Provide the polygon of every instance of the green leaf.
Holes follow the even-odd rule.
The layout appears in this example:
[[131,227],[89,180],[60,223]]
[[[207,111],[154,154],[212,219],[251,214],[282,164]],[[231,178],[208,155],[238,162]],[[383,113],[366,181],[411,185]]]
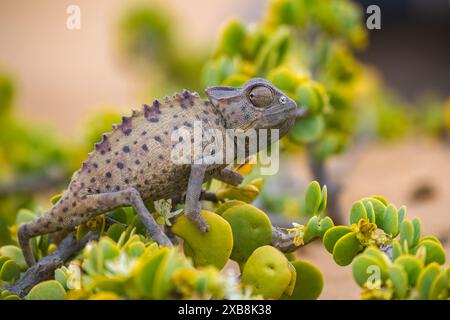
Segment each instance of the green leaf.
[[421,272],[418,278],[416,287],[419,293],[419,297],[422,299],[428,299],[429,297],[430,290],[433,283],[440,273],[440,268],[438,264],[434,262],[424,268]]
[[323,238],[324,234],[330,229],[333,227],[334,227],[334,223],[332,219],[328,216],[324,218],[319,220],[319,222],[317,230],[317,235],[319,238]]
[[352,232],[352,228],[345,226],[335,226],[326,231],[323,237],[323,243],[327,251],[332,254],[333,253],[333,249],[337,241],[343,236],[348,233]]
[[406,206],[401,206],[398,210],[398,224],[400,230],[400,227],[406,217]]
[[245,26],[241,21],[233,19],[225,26],[220,37],[220,41],[221,41],[220,45],[219,52],[231,56],[239,54],[241,50],[244,43],[245,33],[246,35]]
[[392,265],[389,270],[389,276],[393,284],[396,298],[400,299],[404,299],[406,297],[408,290],[408,275],[402,267],[403,266],[397,265]]
[[322,199],[321,189],[319,183],[316,181],[312,181],[309,185],[306,191],[305,198],[306,213],[309,215],[316,215]]
[[168,248],[164,248],[157,251],[152,255],[139,260],[138,264],[134,270],[134,283],[138,289],[141,294],[146,298],[154,298],[154,285],[156,273],[162,262],[164,258],[167,254],[169,249]]
[[386,207],[384,214],[383,226],[383,230],[388,234],[394,237],[398,234],[398,216],[397,209],[394,205],[390,204]]
[[291,296],[283,295],[282,299],[287,300],[313,300],[317,299],[320,295],[322,291],[323,287],[323,276],[320,270],[315,266],[311,263],[305,260],[299,260],[292,262],[292,264],[296,271],[297,276],[294,289]]
[[26,297],[27,300],[65,300],[66,292],[63,287],[58,281],[54,280],[50,280],[48,281],[42,282],[33,287]]
[[312,216],[309,220],[307,224],[304,229],[304,235],[303,237],[304,243],[308,243],[319,236],[319,231],[318,233],[319,225],[319,218],[316,216]]
[[412,247],[412,245],[414,238],[414,227],[412,223],[408,220],[404,220],[401,226],[400,227],[400,242],[403,247],[405,241],[406,243],[407,241],[408,247]]
[[293,128],[289,132],[289,136],[292,140],[294,142],[298,144],[309,143],[314,141],[318,139],[322,134],[325,128],[325,121],[321,115],[314,116],[308,116],[297,120]]
[[15,261],[19,266],[22,271],[27,270],[28,266],[25,261],[25,259],[22,253],[21,249],[16,246],[12,245],[8,245],[0,248],[0,256],[4,256],[9,258]]
[[29,222],[35,219],[36,218],[36,214],[32,211],[28,209],[20,209],[16,217],[16,224],[20,225],[20,224]]
[[441,244],[431,240],[421,240],[418,245],[417,247],[419,248],[421,247],[425,247],[426,251],[425,265],[427,265],[433,262],[435,262],[441,265],[445,264],[446,257],[445,252]]
[[116,223],[115,223],[108,228],[106,235],[110,238],[116,242],[117,242],[122,234],[126,229],[123,225]]
[[11,260],[7,260],[9,261],[4,262],[1,268],[0,273],[0,279],[4,281],[9,282],[17,280],[20,276],[20,268],[15,261]]
[[228,209],[234,206],[243,205],[247,204],[246,202],[238,200],[230,200],[221,204],[215,211],[216,214],[223,215],[227,209]]
[[325,210],[327,205],[327,187],[325,184],[322,189],[322,194],[321,198],[322,198],[318,209],[317,210],[317,215],[321,215]]
[[[388,257],[380,250],[377,247],[371,246],[364,251],[364,255],[370,256],[377,260],[378,264],[382,266],[384,273],[382,274],[386,274],[391,263]],[[382,279],[385,280],[385,278]]]
[[414,232],[413,243],[412,241],[411,247],[415,246],[419,241],[421,236],[421,223],[419,219],[418,218],[414,218],[411,222],[413,224]]
[[395,264],[400,266],[404,269],[408,276],[408,280],[411,286],[415,285],[418,277],[423,267],[423,263],[417,257],[410,255],[402,255],[397,259],[395,260]]
[[352,206],[350,214],[350,224],[357,224],[359,220],[365,220],[369,217],[367,217],[367,213],[364,205],[362,201],[356,201]]
[[435,279],[432,283],[429,294],[428,296],[430,300],[444,300],[448,298],[448,284],[449,280],[445,272],[441,272]]
[[369,201],[368,201],[364,203],[367,215],[368,220],[372,223],[374,223],[376,222],[376,218],[373,203]]
[[353,259],[362,249],[362,247],[356,236],[356,232],[351,232],[341,237],[336,243],[333,249],[333,257],[336,263],[341,266],[345,266],[351,263]]
[[373,198],[380,201],[381,202],[386,206],[388,206],[389,202],[382,196],[378,195],[373,195],[372,198]]
[[353,277],[355,281],[361,288],[365,287],[369,277],[373,277],[373,271],[377,270],[376,267],[378,267],[380,271],[380,279],[376,279],[381,281],[381,273],[382,267],[379,263],[374,257],[363,254],[358,256],[353,260],[352,265],[352,271]]
[[384,213],[386,208],[386,207],[380,200],[373,198],[369,197],[371,198],[366,198],[362,199],[362,200],[366,206],[367,202],[371,202],[372,205],[374,210],[375,216],[375,221],[376,225],[380,228],[382,228],[383,224]]
[[396,240],[392,242],[392,248],[393,260],[394,262],[397,258],[403,254],[403,251],[402,246],[401,246],[399,241]]

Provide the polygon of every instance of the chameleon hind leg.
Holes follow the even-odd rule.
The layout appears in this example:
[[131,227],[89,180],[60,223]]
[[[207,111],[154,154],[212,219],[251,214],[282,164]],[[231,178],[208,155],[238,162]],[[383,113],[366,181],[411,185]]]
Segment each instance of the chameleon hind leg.
[[140,194],[139,191],[134,188],[128,188],[121,191],[97,194],[87,196],[87,200],[93,204],[93,207],[100,208],[101,214],[119,207],[128,206],[132,206],[145,226],[151,238],[160,245],[165,246],[172,246],[171,242],[162,229],[156,222],[152,215],[145,206]]

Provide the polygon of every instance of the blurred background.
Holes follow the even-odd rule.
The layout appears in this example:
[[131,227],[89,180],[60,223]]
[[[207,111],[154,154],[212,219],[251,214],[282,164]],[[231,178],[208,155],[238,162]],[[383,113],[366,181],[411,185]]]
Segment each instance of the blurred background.
[[[315,106],[305,88],[314,89],[321,102],[307,125],[311,130],[306,133],[297,128],[282,145],[284,152],[281,172],[266,181],[265,191],[256,204],[282,220],[302,220],[302,204],[299,199],[310,180],[317,179],[330,187],[329,214],[344,223],[351,204],[362,197],[380,193],[398,206],[407,205],[410,216],[420,216],[426,233],[439,236],[449,256],[450,217],[450,6],[446,0],[344,1],[193,0],[103,1],[23,1],[1,0],[0,5],[0,245],[12,242],[8,230],[20,208],[48,208],[50,196],[60,191],[103,132],[110,130],[112,124],[144,103],[185,88],[201,91],[206,85],[219,83],[238,84],[255,74],[275,79],[294,77],[298,87],[292,88],[292,96],[312,110]],[[358,298],[359,288],[352,282],[349,268],[337,268],[329,254],[319,245],[314,244],[301,250],[300,255],[312,261],[324,272],[325,286],[322,299]],[[374,3],[381,8],[381,30],[367,30],[365,23],[368,16],[365,9]],[[80,7],[81,29],[69,30],[66,25],[70,4]],[[239,48],[239,29],[245,28],[245,48]],[[270,56],[268,52],[280,52],[277,57]]]

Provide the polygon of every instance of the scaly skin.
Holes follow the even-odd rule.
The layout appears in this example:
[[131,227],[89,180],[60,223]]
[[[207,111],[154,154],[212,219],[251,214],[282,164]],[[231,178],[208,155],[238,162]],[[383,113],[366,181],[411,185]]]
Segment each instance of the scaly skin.
[[[31,267],[35,262],[29,243],[29,239],[36,236],[61,231],[70,231],[95,216],[122,206],[133,206],[153,239],[161,245],[171,245],[170,241],[145,207],[144,201],[174,198],[181,198],[186,192],[185,213],[202,231],[208,231],[208,226],[200,214],[200,200],[202,184],[214,177],[227,183],[238,185],[242,180],[241,176],[228,168],[228,164],[175,164],[171,159],[171,150],[185,140],[171,141],[172,131],[183,128],[192,133],[195,121],[207,129],[216,129],[225,134],[225,129],[280,129],[280,138],[291,128],[295,120],[296,104],[266,80],[256,78],[246,83],[242,88],[224,87],[211,87],[205,90],[210,100],[201,99],[198,94],[187,91],[161,101],[155,100],[151,106],[146,105],[139,111],[134,110],[131,117],[123,117],[121,125],[114,125],[111,132],[103,135],[103,140],[95,145],[95,149],[75,174],[61,198],[48,212],[37,219],[21,226],[19,230],[19,239],[26,261]],[[209,143],[203,142],[202,149]]]

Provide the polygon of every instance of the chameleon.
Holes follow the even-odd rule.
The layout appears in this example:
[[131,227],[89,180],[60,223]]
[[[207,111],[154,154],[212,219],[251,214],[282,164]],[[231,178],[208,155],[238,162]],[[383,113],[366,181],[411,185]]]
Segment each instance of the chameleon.
[[174,142],[171,134],[182,127],[192,132],[195,121],[207,128],[224,132],[229,129],[244,130],[278,129],[279,133],[278,138],[283,137],[295,123],[295,119],[303,114],[294,101],[268,81],[262,78],[252,78],[241,87],[223,86],[213,86],[205,89],[207,99],[201,98],[197,93],[186,90],[161,100],[155,99],[151,105],[144,104],[140,110],[133,110],[131,116],[123,116],[120,124],[115,124],[109,133],[105,133],[79,169],[73,175],[70,182],[59,200],[44,214],[34,220],[21,225],[18,230],[18,239],[26,261],[30,267],[36,263],[30,244],[30,239],[40,235],[62,232],[69,232],[93,218],[119,207],[130,206],[135,210],[151,238],[161,246],[172,246],[170,240],[145,206],[145,202],[181,197],[184,201],[184,214],[204,233],[210,228],[200,213],[201,208],[202,184],[214,178],[229,184],[237,186],[243,181],[243,176],[233,169],[233,163],[214,163],[194,161],[180,164],[171,160],[171,150],[185,138],[181,136]]

